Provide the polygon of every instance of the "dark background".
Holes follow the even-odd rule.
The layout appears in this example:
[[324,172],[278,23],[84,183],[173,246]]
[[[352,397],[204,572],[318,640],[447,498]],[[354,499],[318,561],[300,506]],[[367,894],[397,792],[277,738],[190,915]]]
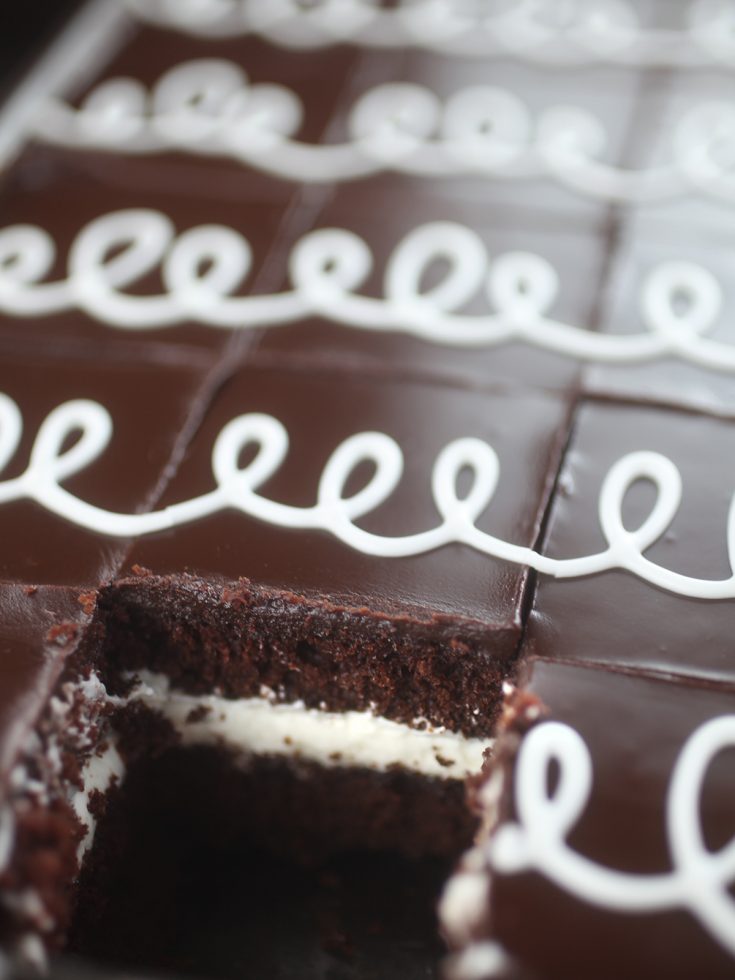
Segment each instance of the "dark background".
[[0,83],[3,100],[12,85],[32,62],[34,57],[46,42],[54,36],[74,8],[80,5],[78,0],[25,0],[18,9],[14,3],[0,1],[2,11],[0,15]]

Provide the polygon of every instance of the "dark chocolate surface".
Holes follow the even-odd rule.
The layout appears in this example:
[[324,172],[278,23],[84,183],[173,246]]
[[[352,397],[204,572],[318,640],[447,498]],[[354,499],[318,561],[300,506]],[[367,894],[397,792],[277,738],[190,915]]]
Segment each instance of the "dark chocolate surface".
[[[568,839],[573,850],[594,862],[635,876],[670,873],[673,863],[666,844],[665,797],[675,763],[688,737],[705,721],[735,711],[735,694],[676,683],[628,676],[592,668],[533,661],[525,691],[541,700],[548,710],[545,719],[560,721],[574,728],[588,745],[593,767],[593,786],[588,804]],[[577,899],[536,872],[492,876],[492,934],[523,964],[549,980],[583,977],[731,977],[733,960],[689,912],[682,910],[619,913]],[[705,777],[700,809],[703,837],[709,850],[725,847],[735,828],[732,786],[735,751],[728,747],[714,759]],[[514,818],[512,777],[501,802],[502,819]]]
[[[198,362],[164,366],[148,359],[141,361],[96,358],[59,359],[5,352],[0,362],[0,391],[14,401],[22,414],[23,430],[19,446],[1,473],[5,482],[25,472],[40,426],[53,410],[70,401],[85,398],[104,406],[113,420],[113,433],[105,450],[80,471],[62,481],[64,488],[77,498],[113,512],[134,513],[151,507],[188,420],[195,415],[197,394],[206,376],[205,366]],[[0,558],[0,581],[95,587],[115,574],[125,553],[126,540],[89,531],[46,509],[31,499],[4,502],[0,510],[0,535],[4,541]]]
[[[657,451],[672,460],[681,473],[683,487],[680,508],[669,529],[645,554],[655,563],[690,576],[709,579],[727,578],[730,573],[727,556],[727,516],[735,484],[735,426],[731,421],[682,412],[630,405],[586,402],[578,409],[548,522],[543,553],[560,559],[602,552],[606,544],[599,525],[597,505],[601,484],[610,467],[625,454],[640,450]],[[539,579],[527,632],[528,649],[550,659],[606,664],[735,684],[735,661],[732,650],[733,600],[701,600],[666,592],[623,571],[613,571],[574,580]],[[653,506],[655,491],[652,485],[641,480],[630,489],[622,508],[626,528],[638,528]]]

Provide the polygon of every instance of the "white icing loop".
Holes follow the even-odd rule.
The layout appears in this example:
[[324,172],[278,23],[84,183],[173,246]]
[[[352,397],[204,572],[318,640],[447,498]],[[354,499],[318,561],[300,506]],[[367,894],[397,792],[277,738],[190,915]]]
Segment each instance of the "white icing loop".
[[[226,497],[230,506],[239,506],[240,502],[270,478],[280,467],[288,452],[288,435],[282,424],[271,416],[251,413],[234,419],[225,426],[217,438],[213,449],[212,462],[213,473],[220,489]],[[254,444],[257,448],[256,454],[245,468],[238,467],[238,460],[244,450]]]
[[[449,98],[445,108],[441,129],[442,141],[460,173],[464,160],[471,170],[491,173],[496,166],[504,177],[512,176],[506,169],[510,164],[521,163],[533,138],[531,115],[527,107],[517,96],[500,88],[488,86],[473,86],[460,91]],[[515,167],[513,172],[522,175]]]
[[[500,472],[499,460],[493,448],[479,439],[467,437],[455,440],[443,449],[437,458],[432,477],[432,487],[435,504],[446,525],[461,534],[478,520],[490,504],[496,490]],[[469,470],[472,475],[472,483],[469,492],[463,497],[458,496],[458,480],[463,470]]]
[[601,161],[608,137],[600,121],[581,107],[561,105],[546,109],[535,123],[526,104],[511,92],[492,86],[472,86],[454,93],[444,106],[431,90],[414,82],[381,84],[359,97],[349,117],[350,141],[343,144],[307,144],[295,138],[304,110],[296,93],[276,84],[251,84],[240,67],[222,59],[204,59],[182,63],[164,74],[149,94],[135,80],[120,78],[103,81],[78,110],[58,100],[46,104],[34,126],[34,136],[56,145],[97,149],[135,155],[175,150],[196,154],[226,156],[280,178],[302,182],[337,182],[392,170],[416,176],[478,176],[508,180],[550,177],[579,193],[599,199],[637,203],[655,202],[693,192],[735,203],[735,112],[730,104],[705,102],[689,110],[675,126],[670,163],[645,170],[627,170]]
[[731,67],[735,64],[734,15],[728,0],[690,0],[687,13],[678,29],[641,25],[633,0],[572,0],[560,5],[557,0],[488,0],[478,3],[463,3],[456,0],[404,0],[393,9],[372,0],[325,0],[309,4],[298,0],[160,0],[126,0],[137,17],[202,37],[230,37],[236,34],[257,34],[286,47],[313,49],[348,41],[368,47],[386,48],[416,46],[459,57],[476,58],[508,54],[543,64],[564,66],[606,62],[646,66],[702,67],[707,66]]
[[326,228],[310,232],[297,243],[290,257],[289,268],[291,278],[296,290],[304,294],[319,307],[323,304],[328,308],[336,301],[363,285],[370,273],[373,263],[372,255],[366,243],[357,235],[346,230]]
[[[515,771],[517,822],[501,826],[487,846],[490,865],[505,875],[534,870],[584,901],[618,912],[650,912],[681,908],[688,910],[730,954],[735,955],[735,901],[728,890],[735,879],[735,838],[717,852],[708,851],[703,838],[700,809],[704,780],[714,758],[724,750],[735,746],[735,715],[727,715],[705,722],[687,740],[674,768],[667,797],[666,826],[673,871],[661,874],[637,875],[606,868],[573,851],[566,839],[585,809],[592,787],[592,762],[585,742],[574,729],[558,722],[545,722],[533,728],[522,742]],[[547,783],[552,763],[558,774],[555,791],[550,796]]]
[[[735,347],[706,337],[722,311],[721,287],[708,270],[687,262],[665,263],[651,271],[641,294],[641,318],[648,330],[636,335],[599,334],[549,317],[558,289],[557,273],[545,258],[526,252],[505,253],[491,263],[482,239],[465,225],[438,221],[415,228],[399,243],[386,263],[383,299],[357,294],[371,273],[374,259],[366,242],[345,229],[319,229],[306,234],[294,247],[288,263],[293,289],[275,295],[238,295],[253,266],[250,244],[236,229],[206,224],[177,234],[170,219],[156,211],[132,208],[96,218],[80,231],[69,250],[67,279],[43,282],[51,266],[56,246],[44,230],[25,224],[0,229],[0,314],[33,318],[78,309],[112,328],[143,331],[194,322],[216,329],[272,328],[317,315],[350,329],[385,332],[402,332],[435,344],[471,348],[491,347],[514,339],[575,359],[618,364],[647,362],[669,356],[727,374],[735,371]],[[166,291],[159,295],[137,295],[125,291],[159,268]],[[495,313],[466,313],[464,308],[484,287]]]
[[[59,483],[89,466],[104,450],[109,443],[113,432],[112,418],[104,407],[93,401],[81,399],[64,403],[52,411],[41,424],[30,457],[30,464],[25,476],[29,483],[43,489],[48,483],[55,482]],[[68,449],[63,448],[69,437],[77,435],[77,439]]]
[[[388,435],[378,432],[363,432],[350,437],[339,446],[328,460],[319,483],[318,496],[319,505],[327,514],[334,513],[335,519],[349,522],[378,508],[390,497],[400,480],[403,469],[403,458],[399,446]],[[375,468],[370,480],[363,488],[350,497],[345,497],[344,492],[347,481],[360,464],[365,462],[372,463]]]
[[[50,413],[39,429],[25,473],[0,483],[0,504],[26,498],[80,527],[108,536],[132,537],[174,528],[230,508],[283,529],[319,529],[364,554],[388,558],[420,555],[449,544],[462,544],[487,556],[525,566],[559,578],[587,576],[617,567],[670,592],[705,599],[735,598],[735,573],[723,580],[696,579],[664,568],[642,554],[671,526],[681,498],[681,478],[672,461],[653,452],[638,452],[625,455],[613,466],[603,481],[599,503],[599,522],[608,545],[603,552],[569,560],[552,558],[481,531],[476,524],[491,505],[500,476],[500,463],[493,448],[477,438],[454,439],[439,452],[431,474],[432,495],[440,521],[435,527],[415,534],[390,537],[366,531],[355,522],[388,502],[403,474],[403,452],[393,439],[381,432],[358,432],[337,446],[325,465],[312,506],[299,507],[276,502],[258,492],[283,464],[289,448],[289,435],[280,421],[268,415],[253,413],[232,419],[217,436],[212,453],[213,490],[200,496],[147,514],[114,514],[76,497],[62,486],[64,480],[91,465],[103,454],[114,433],[108,410],[96,402],[77,400],[60,405]],[[648,517],[635,531],[624,528],[621,508],[627,490],[638,480],[649,480],[657,488],[657,499]],[[18,447],[23,421],[16,405],[7,395],[0,395],[0,463],[6,467]],[[345,494],[350,477],[365,462],[372,466],[372,474],[360,490]],[[728,519],[727,536],[731,567],[735,567],[735,495]],[[238,464],[244,449],[255,445],[255,455],[243,468]],[[469,488],[460,494],[460,475],[469,475]]]
[[35,226],[29,225],[17,225],[1,230],[0,235],[0,267],[3,283],[11,287],[13,284],[28,285],[39,282],[50,272],[56,253],[55,243],[49,233]]
[[196,227],[185,232],[177,239],[167,255],[163,270],[163,282],[172,294],[181,294],[186,308],[201,302],[204,315],[210,302],[234,292],[248,275],[252,264],[252,253],[248,242],[231,228],[212,225]]
[[[601,527],[609,545],[642,553],[661,537],[670,525],[680,505],[682,490],[680,474],[674,464],[667,458],[659,454],[650,452],[633,452],[618,460],[610,470],[602,488],[599,504],[599,518]],[[634,483],[641,480],[649,481],[656,487],[657,495],[653,510],[637,530],[630,531],[625,528],[622,516],[623,500]]]
[[378,86],[369,91],[358,100],[353,109],[348,123],[350,132],[357,144],[362,144],[365,150],[379,159],[385,157],[388,167],[392,156],[401,157],[432,137],[438,127],[442,109],[438,98],[425,87],[412,83],[391,83]]
[[[449,312],[459,309],[477,293],[485,275],[488,261],[486,249],[480,237],[467,227],[449,222],[434,222],[415,229],[404,238],[388,260],[385,276],[385,293],[387,302],[422,315],[429,313]],[[432,264],[443,259],[450,265],[441,282],[425,290],[421,290],[422,280]],[[415,310],[416,304],[420,304],[420,310]]]
[[136,79],[121,77],[104,81],[86,97],[82,109],[77,115],[77,124],[79,128],[79,138],[82,143],[100,143],[114,149],[122,142],[135,141],[141,137],[146,127],[145,118],[148,94],[143,84]]
[[519,323],[536,323],[544,317],[554,303],[558,290],[558,278],[555,270],[545,259],[531,253],[518,251],[503,254],[492,265],[487,282],[487,290],[490,301],[502,314]]

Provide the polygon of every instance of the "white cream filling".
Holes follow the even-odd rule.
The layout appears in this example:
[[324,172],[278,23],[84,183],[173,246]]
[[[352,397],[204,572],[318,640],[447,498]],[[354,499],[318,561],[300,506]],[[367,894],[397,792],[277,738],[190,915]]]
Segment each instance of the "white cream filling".
[[331,712],[307,707],[301,702],[280,704],[271,698],[260,697],[232,700],[214,695],[190,695],[171,689],[167,677],[144,671],[139,674],[141,682],[130,696],[162,714],[180,734],[183,744],[220,744],[249,755],[271,755],[296,757],[328,767],[358,767],[382,771],[401,767],[428,777],[443,779],[462,779],[481,770],[484,752],[492,742],[488,739],[471,738],[422,722],[421,727],[395,722],[366,711]]
[[125,773],[125,765],[114,743],[111,740],[102,752],[91,757],[83,767],[81,774],[83,789],[74,791],[70,796],[69,801],[77,817],[85,828],[86,832],[78,847],[77,856],[80,866],[83,858],[93,843],[96,827],[96,819],[90,811],[91,794],[96,791],[107,792],[116,780],[121,783]]

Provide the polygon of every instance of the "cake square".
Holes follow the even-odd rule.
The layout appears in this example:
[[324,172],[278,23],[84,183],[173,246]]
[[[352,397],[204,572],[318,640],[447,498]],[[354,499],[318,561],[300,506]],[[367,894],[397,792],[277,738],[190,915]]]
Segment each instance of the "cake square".
[[[112,50],[101,70],[39,113],[37,128],[40,138],[66,147],[85,164],[95,165],[122,187],[155,190],[165,184],[200,195],[207,190],[234,200],[288,202],[299,189],[297,173],[280,174],[274,165],[268,148],[281,139],[310,147],[323,141],[341,105],[349,101],[352,79],[363,57],[359,47],[336,44],[316,59],[309,49],[292,48],[287,59],[280,56],[280,47],[254,35],[213,37],[204,49],[199,38],[157,26],[138,24],[131,30],[123,24],[111,27],[108,42]],[[109,150],[95,161],[84,160],[90,148],[105,149]],[[117,124],[105,131],[105,112],[113,114]],[[121,124],[130,126],[130,139],[120,141]]]
[[[596,298],[605,276],[607,243],[600,225],[585,218],[566,220],[505,203],[488,201],[484,190],[471,181],[414,180],[386,175],[337,187],[300,241],[290,268],[310,291],[321,285],[316,274],[320,260],[332,263],[334,277],[350,275],[344,252],[367,248],[373,259],[362,280],[337,291],[314,317],[262,331],[255,344],[258,351],[338,362],[390,364],[402,371],[480,384],[515,382],[568,391],[578,379],[580,363],[512,334],[517,322],[548,318],[582,329],[596,327]],[[362,319],[352,305],[356,297],[373,299]],[[509,326],[510,338],[492,338]]]
[[[478,806],[492,828],[469,853],[443,896],[441,910],[445,929],[452,933],[452,923],[463,923],[466,964],[494,954],[504,976],[561,978],[570,976],[641,977],[654,975],[728,977],[732,968],[727,935],[707,912],[706,867],[720,863],[733,831],[732,778],[735,695],[730,691],[623,674],[592,667],[531,659],[506,712],[505,728],[497,747],[497,772],[478,792]],[[544,822],[547,832],[543,844],[531,844],[531,834]],[[463,896],[478,896],[470,916],[462,917]],[[684,840],[697,842],[684,869]],[[686,896],[679,887],[682,876],[689,874],[693,885]],[[461,955],[448,976],[464,977]],[[576,923],[573,938],[564,924]]]
[[[644,405],[583,401],[576,412],[572,435],[551,505],[541,552],[555,559],[570,559],[602,553],[607,548],[598,510],[603,484],[614,465],[635,453],[663,455],[674,464],[681,478],[681,501],[671,520],[661,527],[658,539],[645,549],[645,557],[656,565],[695,580],[727,580],[730,575],[727,542],[728,515],[735,486],[735,427],[731,420]],[[661,583],[615,568],[575,578],[556,579],[540,575],[527,628],[528,649],[539,656],[694,678],[733,685],[735,676],[731,652],[732,598],[715,600],[677,593],[692,583]],[[635,532],[651,514],[658,494],[652,480],[641,478],[633,481],[622,500],[623,526]],[[676,497],[676,476],[666,472],[663,481]],[[574,625],[560,642],[562,624]]]
[[[235,372],[216,398],[157,507],[170,509],[214,491],[213,449],[224,428],[237,419],[275,420],[287,433],[288,449],[281,463],[257,488],[258,498],[287,506],[272,517],[245,495],[199,519],[137,540],[125,564],[128,574],[139,567],[155,574],[124,581],[110,597],[113,619],[119,604],[123,621],[145,618],[144,634],[157,640],[147,650],[175,679],[197,684],[196,674],[213,645],[232,649],[224,660],[218,653],[205,673],[236,697],[254,693],[261,682],[311,703],[361,708],[373,701],[380,713],[411,719],[423,714],[441,723],[470,729],[489,724],[498,690],[492,678],[507,670],[519,642],[528,575],[525,567],[500,561],[464,544],[427,540],[428,551],[409,539],[442,525],[432,489],[437,457],[453,440],[480,439],[496,451],[500,469],[496,493],[476,517],[478,529],[529,548],[536,540],[566,432],[569,405],[562,397],[522,389],[479,391],[382,375],[301,368],[281,360],[277,366],[250,363]],[[394,490],[376,501],[342,536],[304,516],[314,504],[330,457],[361,433],[383,433],[401,448],[405,468]],[[169,629],[156,614],[154,597],[168,594],[168,606],[185,624],[172,647]],[[362,491],[374,468],[365,458],[347,471],[346,492]],[[127,628],[123,640],[113,641],[123,657],[143,648]],[[255,435],[228,450],[252,462]],[[392,537],[405,539],[404,556],[390,554]],[[464,491],[470,494],[471,470],[466,472]],[[475,702],[482,687],[485,707]],[[369,532],[367,543],[354,528]]]
[[[627,222],[610,259],[610,272],[602,295],[599,331],[622,338],[637,335],[674,343],[668,348],[662,346],[658,356],[618,363],[590,363],[584,370],[582,383],[584,390],[614,398],[668,404],[723,415],[735,415],[735,356],[732,349],[735,338],[732,315],[735,302],[732,253],[724,245],[728,237],[724,230],[711,223],[690,222],[688,240],[671,245],[671,225],[661,215],[646,214]],[[688,345],[677,351],[677,341]]]
[[137,514],[151,507],[166,475],[187,422],[196,417],[196,398],[206,379],[206,363],[178,364],[108,358],[47,358],[42,355],[4,351],[0,365],[1,427],[3,458],[0,525],[3,546],[0,561],[0,581],[95,588],[114,574],[123,559],[128,541],[118,531],[104,532],[116,514]]
[[299,238],[298,225],[291,231],[290,201],[243,197],[233,200],[227,193],[221,194],[217,181],[202,186],[194,196],[189,185],[168,174],[154,186],[118,183],[104,153],[79,155],[47,147],[30,147],[5,176],[0,193],[0,339],[44,341],[49,351],[66,346],[139,345],[139,356],[160,353],[161,348],[193,348],[210,352],[213,358],[231,342],[233,331],[250,332],[259,320],[250,303],[241,315],[216,318],[211,311],[211,303],[283,292],[288,278],[284,254]]
[[[593,62],[566,65],[552,72],[544,63],[512,58],[512,42],[506,50],[499,33],[496,56],[452,57],[418,47],[410,51],[400,77],[425,87],[439,99],[442,109],[437,127],[439,139],[450,139],[456,145],[455,158],[461,160],[474,140],[497,146],[497,161],[506,156],[506,166],[489,166],[484,175],[482,197],[486,201],[532,210],[541,221],[552,216],[595,222],[611,217],[613,203],[604,190],[605,182],[597,177],[598,171],[622,166],[646,75],[642,69]],[[485,13],[478,8],[478,22]],[[466,176],[472,179],[472,164]]]

